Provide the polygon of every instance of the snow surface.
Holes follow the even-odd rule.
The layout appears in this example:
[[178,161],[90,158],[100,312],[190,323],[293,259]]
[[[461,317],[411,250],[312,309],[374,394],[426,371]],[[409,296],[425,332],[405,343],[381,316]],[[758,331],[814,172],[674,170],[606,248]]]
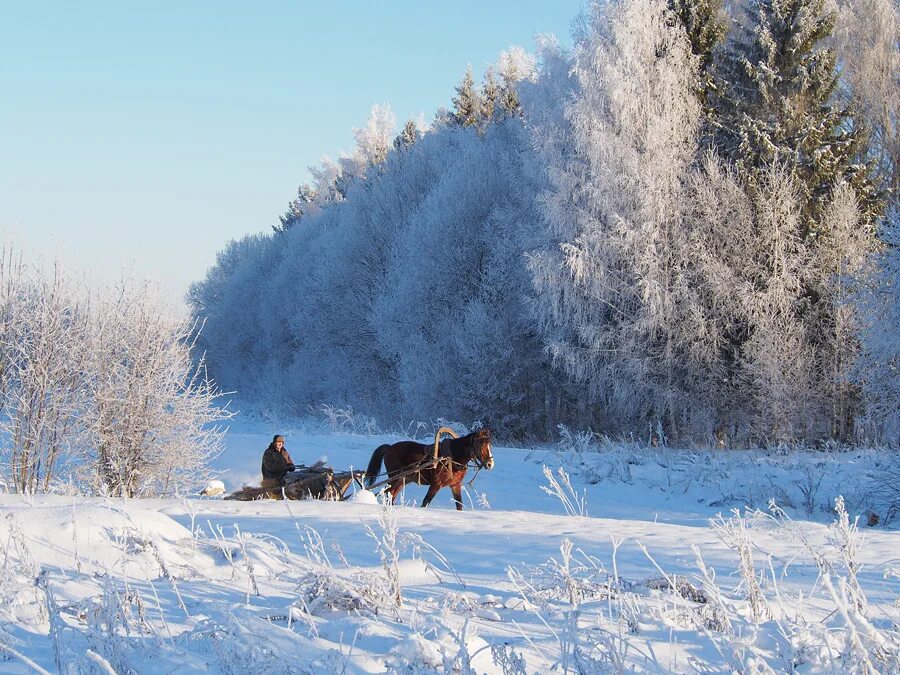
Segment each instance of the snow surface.
[[[780,520],[758,513],[729,521],[731,504],[693,466],[634,458],[625,481],[614,477],[628,453],[607,456],[608,472],[580,472],[596,484],[573,477],[575,489],[585,500],[588,516],[568,516],[560,500],[545,491],[544,462],[555,467],[560,457],[550,451],[497,447],[495,471],[480,471],[464,497],[468,510],[456,513],[449,490],[442,491],[428,509],[415,508],[426,488],[410,486],[403,506],[387,510],[367,490],[344,502],[225,501],[207,497],[132,501],[0,494],[0,672],[33,673],[24,658],[51,672],[99,672],[99,661],[122,673],[237,673],[271,667],[276,672],[546,672],[554,666],[573,672],[729,672],[735,668],[799,669],[806,672],[863,670],[867,658],[882,673],[896,668],[900,586],[900,531],[865,528],[857,535],[852,574],[843,565],[841,532],[817,505],[809,521],[798,507]],[[335,468],[364,468],[374,447],[396,437],[352,435],[247,423],[233,426],[215,468],[228,491],[257,480],[261,454],[275,430],[286,433],[286,443],[296,463],[311,463],[326,454]],[[766,610],[757,616],[739,564],[750,556]],[[799,474],[784,470],[769,482],[773,497],[788,495]],[[706,474],[727,477],[722,466],[742,466],[738,453],[722,453],[727,459]],[[703,581],[696,554],[715,572],[715,585]],[[764,499],[766,481],[757,476],[754,499]],[[727,535],[745,529],[747,548]],[[686,588],[705,593],[706,602],[694,602]],[[393,574],[399,579],[401,604],[397,606]],[[709,522],[719,512],[725,516],[717,529]],[[819,500],[831,500],[826,481]],[[877,461],[868,455],[844,462]],[[789,468],[801,460],[782,458]]]

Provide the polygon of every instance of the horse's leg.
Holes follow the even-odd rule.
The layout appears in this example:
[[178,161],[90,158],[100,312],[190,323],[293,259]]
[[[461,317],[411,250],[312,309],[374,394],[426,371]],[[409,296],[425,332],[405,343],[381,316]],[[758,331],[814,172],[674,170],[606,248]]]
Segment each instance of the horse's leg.
[[462,486],[461,481],[454,484],[451,487],[453,498],[456,504],[456,511],[463,511],[463,504],[461,494]]
[[421,505],[423,508],[428,506],[431,502],[439,490],[440,486],[436,484],[430,484],[427,494],[423,500]]
[[391,498],[391,502],[393,506],[396,501],[397,495],[403,486],[403,480],[400,479],[393,481],[389,484],[389,491]]

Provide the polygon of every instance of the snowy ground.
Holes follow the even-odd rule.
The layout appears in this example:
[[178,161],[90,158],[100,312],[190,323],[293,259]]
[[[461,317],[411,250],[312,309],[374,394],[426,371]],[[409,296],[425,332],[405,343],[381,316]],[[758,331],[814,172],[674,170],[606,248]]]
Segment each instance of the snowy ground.
[[[468,492],[466,512],[455,513],[449,491],[442,491],[428,510],[414,507],[426,488],[410,487],[404,507],[384,508],[366,492],[347,502],[234,502],[202,498],[133,501],[0,495],[0,653],[0,672],[65,672],[212,673],[281,672],[546,672],[553,667],[574,672],[865,672],[897,672],[900,611],[900,531],[880,528],[853,530],[853,511],[864,503],[863,474],[885,458],[873,452],[837,457],[770,456],[735,453],[668,455],[620,449],[592,458],[568,457],[580,467],[568,511],[585,509],[588,515],[569,515],[561,499],[542,491],[544,461],[555,468],[560,457],[547,451],[495,447],[496,470],[479,474]],[[287,445],[298,464],[326,455],[334,467],[364,467],[374,447],[390,438],[287,430]],[[232,431],[216,467],[230,490],[257,478],[260,455],[274,430],[253,424]],[[786,514],[730,513],[743,502],[764,506],[770,497],[790,503]],[[851,520],[843,526],[822,508],[843,487]]]

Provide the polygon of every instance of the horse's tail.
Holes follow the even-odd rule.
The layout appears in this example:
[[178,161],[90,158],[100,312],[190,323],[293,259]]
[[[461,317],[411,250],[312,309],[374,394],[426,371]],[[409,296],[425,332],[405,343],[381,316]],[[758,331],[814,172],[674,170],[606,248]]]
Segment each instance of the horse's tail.
[[365,478],[365,486],[370,489],[375,482],[380,471],[384,455],[387,450],[390,446],[385,444],[378,447],[373,453],[366,471]]

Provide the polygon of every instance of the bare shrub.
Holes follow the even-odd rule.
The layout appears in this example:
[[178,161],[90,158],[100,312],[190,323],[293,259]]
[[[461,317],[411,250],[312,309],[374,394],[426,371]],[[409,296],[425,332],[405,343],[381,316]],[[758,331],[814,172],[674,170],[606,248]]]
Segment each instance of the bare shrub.
[[548,482],[549,486],[540,486],[542,491],[559,499],[565,510],[567,515],[578,516],[587,516],[586,493],[578,495],[571,484],[569,476],[562,467],[558,468],[556,477],[548,466],[543,465],[543,473]]
[[398,607],[402,604],[402,592],[399,575],[400,544],[399,539],[399,528],[394,507],[390,502],[387,493],[383,493],[381,508],[379,514],[380,533],[376,533],[370,526],[366,525],[367,532],[374,542],[384,571],[381,585],[385,596],[391,598],[394,604]]
[[47,491],[56,472],[78,458],[83,448],[79,445],[80,417],[85,408],[87,396],[85,372],[89,357],[89,324],[87,296],[57,266],[48,274],[39,274],[14,259],[11,251],[0,246],[0,456],[9,486],[20,492]]
[[354,412],[351,406],[344,407],[328,404],[321,404],[317,410],[323,416],[333,431],[370,436],[382,433],[374,417]]
[[97,449],[94,461],[96,482],[111,494],[131,497],[158,495],[181,491],[207,479],[203,469],[221,449],[224,431],[217,423],[231,417],[231,413],[218,405],[221,394],[206,374],[203,360],[192,361],[191,350],[199,328],[188,320],[175,317],[161,305],[148,285],[132,288],[124,283],[115,293],[98,300],[93,332],[91,381],[91,406],[88,414],[90,437]]
[[747,529],[747,520],[735,509],[731,518],[726,519],[720,515],[709,523],[713,530],[721,540],[739,556],[739,571],[741,578],[741,586],[750,606],[754,622],[758,624],[770,617],[770,611],[761,587],[761,581],[762,575],[758,574],[754,566],[753,547]]
[[77,476],[81,486],[108,494],[133,497],[174,493],[205,479],[204,471],[210,459],[220,451],[224,431],[216,424],[232,415],[220,404],[221,393],[207,376],[203,359],[193,360],[191,352],[200,328],[161,303],[149,284],[134,286],[125,280],[118,288],[91,293],[55,266],[49,273],[22,265],[6,248],[0,248],[0,468],[7,486],[20,492],[50,491],[57,475]]
[[881,518],[881,523],[887,525],[893,522],[900,513],[900,457],[890,457],[884,465],[868,473],[868,487],[873,507],[877,509]]

